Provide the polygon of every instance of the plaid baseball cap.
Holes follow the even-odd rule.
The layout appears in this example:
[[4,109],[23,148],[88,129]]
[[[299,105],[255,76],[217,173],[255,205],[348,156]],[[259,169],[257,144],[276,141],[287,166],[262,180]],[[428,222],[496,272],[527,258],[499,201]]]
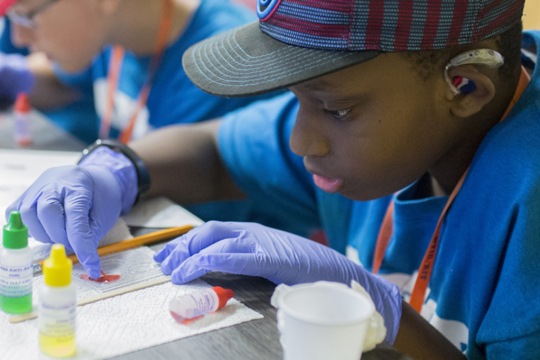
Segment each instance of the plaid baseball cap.
[[474,43],[496,36],[520,21],[525,0],[257,0],[257,13],[259,21],[227,32],[203,41],[189,48],[183,56],[183,65],[188,76],[198,87],[211,94],[234,97],[259,94],[286,87],[372,59],[382,52],[433,50]]

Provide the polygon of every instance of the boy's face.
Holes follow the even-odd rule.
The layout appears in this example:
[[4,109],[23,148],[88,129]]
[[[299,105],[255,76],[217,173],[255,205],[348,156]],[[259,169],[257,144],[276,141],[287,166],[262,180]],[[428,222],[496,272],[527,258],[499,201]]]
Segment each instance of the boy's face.
[[[25,26],[12,20],[12,41],[18,46],[28,47],[34,51],[40,51],[44,53],[51,59],[59,64],[67,72],[77,72],[82,70],[90,64],[94,56],[101,50],[104,40],[104,25],[95,1],[83,0],[57,0],[37,13],[32,19],[33,26]],[[10,9],[24,16],[30,14],[50,0],[19,0]]]
[[327,192],[338,192],[351,199],[366,200],[390,194],[406,186],[424,174],[444,164],[447,156],[459,156],[461,134],[458,120],[451,117],[450,102],[447,98],[448,89],[442,75],[423,80],[413,68],[413,64],[398,54],[384,54],[364,63],[291,87],[300,101],[300,109],[290,140],[291,149],[297,154],[304,157],[304,165],[314,176],[315,184]]

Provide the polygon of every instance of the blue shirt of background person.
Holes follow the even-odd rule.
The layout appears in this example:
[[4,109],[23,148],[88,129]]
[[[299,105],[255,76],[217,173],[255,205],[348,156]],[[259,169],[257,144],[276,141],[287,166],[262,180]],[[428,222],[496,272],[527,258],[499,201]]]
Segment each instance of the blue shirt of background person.
[[[208,37],[251,21],[255,19],[253,11],[241,5],[237,5],[227,0],[201,0],[200,4],[177,39],[166,48],[156,72],[148,99],[144,107],[139,113],[132,138],[137,138],[156,128],[178,123],[191,123],[218,117],[262,97],[254,97],[230,99],[211,95],[202,91],[192,84],[183,71],[181,64],[182,53],[190,46]],[[107,79],[112,47],[106,47],[94,59],[90,67],[80,72],[68,72],[55,65],[53,70],[62,83],[79,90],[82,95],[81,100],[64,108],[44,111],[56,124],[88,143],[98,138],[99,120],[105,112],[107,100]],[[115,138],[128,122],[136,106],[136,100],[148,74],[152,56],[139,56],[126,50],[121,67],[117,90],[114,95],[115,108],[113,113],[110,137]],[[5,52],[18,51],[9,40],[11,31],[7,28],[2,37],[2,47]]]
[[[253,97],[232,99],[209,95],[192,84],[185,74],[180,62],[183,52],[190,46],[206,38],[225,30],[247,23],[255,18],[253,12],[241,6],[233,5],[229,1],[217,0],[203,0],[190,22],[178,39],[166,49],[155,77],[145,110],[140,113],[134,133],[135,139],[153,129],[177,123],[191,123],[218,117],[254,101]],[[118,137],[118,132],[124,127],[132,112],[138,95],[149,69],[151,57],[142,57],[126,52],[123,62],[117,91],[115,95],[116,108],[112,123],[111,137]],[[107,77],[112,49],[107,48],[95,58],[91,68],[82,74],[70,75],[56,68],[56,73],[63,82],[72,86],[78,87],[87,92],[91,83],[97,113],[103,117],[107,100]],[[88,124],[88,129],[92,131],[95,139],[97,128],[96,124]]]

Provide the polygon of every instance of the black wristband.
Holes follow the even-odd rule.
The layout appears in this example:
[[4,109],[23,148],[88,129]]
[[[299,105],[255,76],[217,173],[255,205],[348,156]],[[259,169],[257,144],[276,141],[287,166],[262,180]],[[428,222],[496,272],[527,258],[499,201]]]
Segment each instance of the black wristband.
[[122,154],[130,160],[134,166],[137,174],[138,190],[135,202],[136,204],[144,193],[145,194],[150,188],[151,181],[148,170],[142,159],[129,147],[119,141],[111,139],[98,139],[97,141],[82,151],[82,155],[77,164],[81,164],[84,159],[99,147],[104,146]]

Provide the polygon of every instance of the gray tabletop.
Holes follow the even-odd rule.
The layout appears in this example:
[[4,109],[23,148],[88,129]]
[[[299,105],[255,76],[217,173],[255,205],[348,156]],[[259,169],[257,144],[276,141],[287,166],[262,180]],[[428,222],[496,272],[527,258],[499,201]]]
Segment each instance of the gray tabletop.
[[85,147],[84,143],[79,140],[75,137],[49,122],[44,116],[35,111],[31,112],[30,129],[32,136],[32,144],[22,147],[18,145],[14,139],[14,118],[11,112],[4,112],[0,113],[0,148],[52,150],[65,151],[82,151]]

